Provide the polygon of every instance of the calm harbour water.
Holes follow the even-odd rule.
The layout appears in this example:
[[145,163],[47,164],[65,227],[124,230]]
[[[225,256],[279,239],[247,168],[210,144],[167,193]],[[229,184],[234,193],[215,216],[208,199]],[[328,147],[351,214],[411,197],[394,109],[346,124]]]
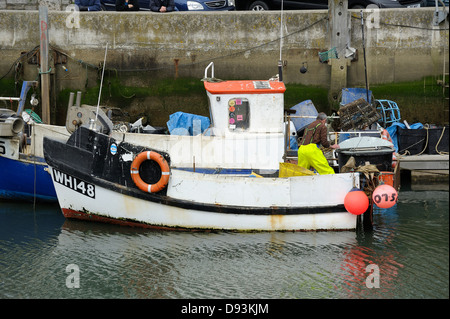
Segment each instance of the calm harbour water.
[[390,209],[375,211],[373,232],[364,234],[353,232],[263,233],[200,233],[142,230],[102,224],[65,220],[57,205],[38,205],[0,202],[0,298],[158,298],[195,299],[199,298],[328,299],[431,298],[436,299],[449,298],[449,190],[401,190],[398,205]]

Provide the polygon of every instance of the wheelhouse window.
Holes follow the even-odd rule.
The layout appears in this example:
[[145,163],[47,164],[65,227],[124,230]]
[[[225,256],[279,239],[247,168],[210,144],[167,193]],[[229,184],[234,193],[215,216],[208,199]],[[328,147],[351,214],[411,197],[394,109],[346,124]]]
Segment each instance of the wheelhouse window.
[[231,131],[242,129],[240,130],[244,130],[248,129],[249,125],[249,104],[248,99],[244,98],[233,98],[228,101],[228,126]]

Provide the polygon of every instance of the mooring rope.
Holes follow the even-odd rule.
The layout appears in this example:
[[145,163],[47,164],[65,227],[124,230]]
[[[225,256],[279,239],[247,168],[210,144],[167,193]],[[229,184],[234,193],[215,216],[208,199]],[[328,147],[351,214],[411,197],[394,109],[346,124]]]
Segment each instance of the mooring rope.
[[445,126],[444,126],[440,137],[439,138],[437,144],[436,142],[435,151],[440,155],[448,155],[449,153],[450,152],[440,151],[438,150],[438,146],[440,143],[444,134],[445,130]]

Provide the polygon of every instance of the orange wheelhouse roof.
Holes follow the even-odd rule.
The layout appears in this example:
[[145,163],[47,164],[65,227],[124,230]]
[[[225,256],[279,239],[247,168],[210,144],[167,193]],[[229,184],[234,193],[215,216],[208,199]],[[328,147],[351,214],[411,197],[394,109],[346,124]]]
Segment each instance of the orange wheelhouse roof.
[[275,81],[266,81],[239,80],[237,81],[209,82],[205,81],[204,84],[206,90],[212,94],[257,94],[284,93],[286,89],[283,82]]

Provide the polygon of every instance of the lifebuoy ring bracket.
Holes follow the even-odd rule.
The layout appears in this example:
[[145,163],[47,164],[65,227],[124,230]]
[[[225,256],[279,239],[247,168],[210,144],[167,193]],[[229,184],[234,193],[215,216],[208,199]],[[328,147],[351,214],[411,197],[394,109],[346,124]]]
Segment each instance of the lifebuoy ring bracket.
[[[131,177],[133,181],[140,190],[150,193],[155,193],[160,191],[166,187],[168,183],[170,175],[170,168],[168,163],[164,156],[157,152],[153,151],[145,151],[138,154],[133,161],[131,165],[130,171]],[[147,160],[152,160],[156,162],[160,167],[161,171],[161,177],[157,183],[153,184],[148,184],[144,182],[140,176],[139,171],[140,165]]]

